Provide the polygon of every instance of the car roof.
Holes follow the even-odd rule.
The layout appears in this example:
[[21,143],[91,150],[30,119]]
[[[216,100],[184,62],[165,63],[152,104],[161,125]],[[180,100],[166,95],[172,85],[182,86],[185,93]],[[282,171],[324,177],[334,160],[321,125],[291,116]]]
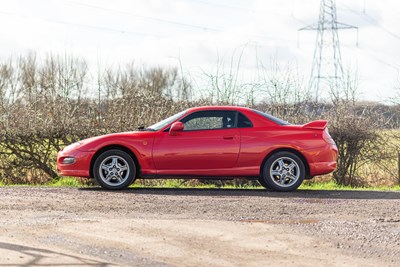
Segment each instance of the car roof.
[[[251,115],[251,119],[254,125],[264,125],[265,127],[265,122],[271,123],[273,125],[283,125],[281,124],[275,120],[273,116],[271,116],[271,118],[264,116],[256,112],[252,109],[247,107],[233,106],[201,106],[199,107],[195,107],[187,109],[187,113],[185,114],[192,113],[199,111],[218,110],[229,110],[238,111],[242,112],[247,116]],[[276,118],[277,120],[281,120],[282,119]]]
[[250,111],[251,109],[246,107],[232,106],[199,106],[201,107],[197,107],[189,108],[188,111],[193,112],[197,111],[212,110],[229,110],[246,111]]

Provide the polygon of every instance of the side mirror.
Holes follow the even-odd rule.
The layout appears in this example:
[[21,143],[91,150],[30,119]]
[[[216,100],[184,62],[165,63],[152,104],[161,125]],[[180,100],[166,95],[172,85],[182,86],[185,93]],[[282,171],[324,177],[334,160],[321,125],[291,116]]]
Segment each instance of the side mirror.
[[184,124],[181,122],[176,122],[172,124],[169,131],[169,135],[177,135],[177,133],[184,130]]

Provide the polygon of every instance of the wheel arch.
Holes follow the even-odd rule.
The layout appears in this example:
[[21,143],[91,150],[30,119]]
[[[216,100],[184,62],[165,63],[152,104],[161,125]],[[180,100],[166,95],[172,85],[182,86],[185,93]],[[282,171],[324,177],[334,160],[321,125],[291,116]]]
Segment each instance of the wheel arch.
[[305,176],[306,176],[305,179],[310,179],[313,177],[310,177],[310,168],[308,162],[302,153],[297,150],[296,149],[283,147],[284,148],[278,148],[271,151],[265,156],[260,167],[260,176],[262,176],[263,168],[264,165],[268,158],[275,154],[279,152],[290,152],[294,154],[299,157],[302,161],[304,165],[306,173]]
[[122,145],[109,145],[105,146],[96,151],[91,160],[90,165],[89,174],[92,179],[94,176],[93,171],[93,167],[96,160],[98,156],[102,154],[104,152],[109,150],[116,149],[120,150],[128,154],[132,158],[135,163],[136,167],[136,177],[139,177],[140,173],[140,165],[136,155],[135,154],[132,150]]

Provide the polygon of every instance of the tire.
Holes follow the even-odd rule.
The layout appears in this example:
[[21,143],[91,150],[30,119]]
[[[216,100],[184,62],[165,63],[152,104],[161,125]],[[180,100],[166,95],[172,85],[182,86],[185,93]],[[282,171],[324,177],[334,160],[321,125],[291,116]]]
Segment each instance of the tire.
[[267,183],[265,182],[263,177],[261,177],[258,179],[258,183],[259,182],[261,186],[265,187],[267,189],[271,189]]
[[282,151],[284,152],[278,152],[269,157],[263,167],[263,171],[261,179],[267,186],[266,188],[269,188],[281,192],[288,192],[296,190],[302,183],[305,177],[305,167],[303,161],[296,155],[290,152]]
[[93,171],[94,177],[101,187],[111,190],[118,190],[126,188],[133,183],[136,177],[136,166],[134,161],[130,155],[123,151],[117,149],[113,149],[104,152],[98,156],[94,163],[93,167]]

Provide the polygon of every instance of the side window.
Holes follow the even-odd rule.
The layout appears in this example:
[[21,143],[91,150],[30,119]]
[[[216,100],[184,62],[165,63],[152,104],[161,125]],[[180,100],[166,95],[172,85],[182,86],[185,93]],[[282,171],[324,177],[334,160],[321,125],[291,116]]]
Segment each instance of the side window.
[[238,127],[241,128],[248,128],[253,127],[253,125],[251,121],[244,115],[240,112],[238,112]]
[[184,130],[202,130],[219,129],[235,127],[235,115],[236,115],[234,111],[217,110],[213,111],[200,111],[189,115],[181,120],[185,126]]

